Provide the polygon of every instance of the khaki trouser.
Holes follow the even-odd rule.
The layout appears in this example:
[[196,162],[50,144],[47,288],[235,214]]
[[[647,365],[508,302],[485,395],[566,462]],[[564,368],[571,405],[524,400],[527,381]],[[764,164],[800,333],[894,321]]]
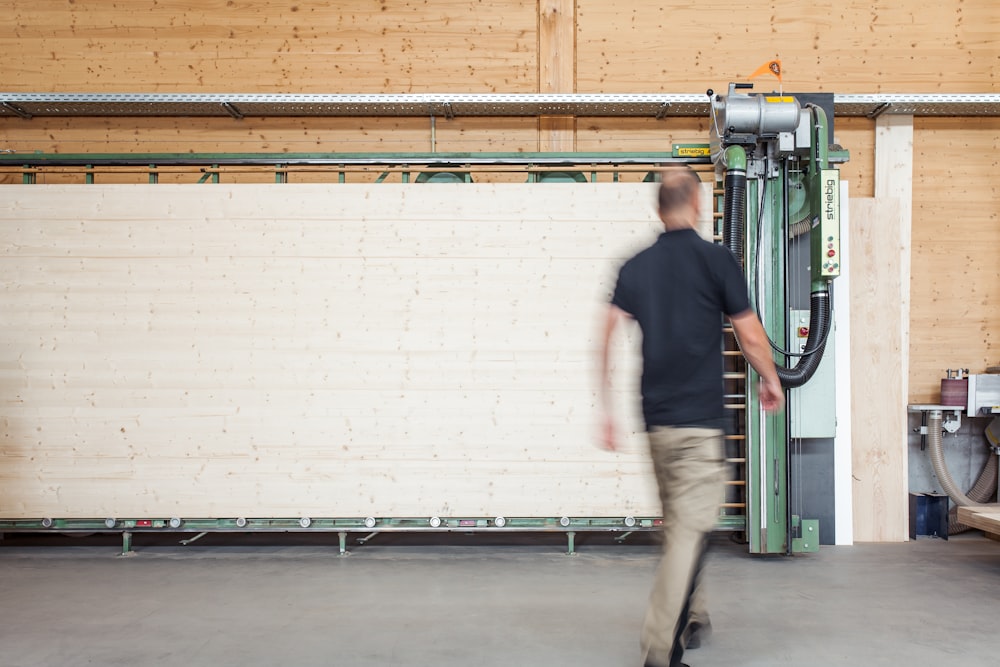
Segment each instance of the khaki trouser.
[[641,634],[642,655],[646,664],[668,667],[679,665],[683,654],[681,637],[689,619],[691,598],[702,567],[708,535],[715,527],[724,493],[725,474],[722,431],[715,429],[653,426],[648,433],[653,466],[657,479],[663,514],[664,548],[662,557],[657,569]]

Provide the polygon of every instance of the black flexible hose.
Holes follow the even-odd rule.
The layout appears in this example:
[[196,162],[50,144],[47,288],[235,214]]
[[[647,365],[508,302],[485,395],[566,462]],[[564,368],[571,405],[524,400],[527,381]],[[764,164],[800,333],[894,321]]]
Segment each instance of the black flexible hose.
[[[831,302],[829,290],[817,290],[810,295],[810,317],[809,332],[805,347],[807,353],[801,357],[797,365],[793,368],[776,367],[783,388],[794,388],[805,384],[813,375],[820,364],[831,324]],[[727,171],[725,178],[723,222],[723,242],[742,266],[743,261],[744,231],[747,185],[746,170],[734,168]]]
[[744,231],[744,221],[746,217],[746,204],[747,178],[745,170],[732,169],[725,174],[724,202],[723,235],[724,244],[733,254],[739,264],[743,265]]
[[813,291],[810,297],[810,314],[809,331],[805,345],[806,349],[816,351],[801,358],[794,368],[777,367],[778,376],[783,388],[791,388],[800,387],[812,377],[821,362],[825,347],[824,343],[828,336],[831,324],[831,309],[830,294],[828,290]]

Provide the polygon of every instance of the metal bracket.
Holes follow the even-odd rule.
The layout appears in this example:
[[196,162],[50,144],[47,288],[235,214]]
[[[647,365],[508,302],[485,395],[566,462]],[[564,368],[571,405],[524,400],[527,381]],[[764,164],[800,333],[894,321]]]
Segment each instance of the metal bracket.
[[244,115],[230,102],[223,102],[222,105],[227,112],[231,116],[236,120],[240,120],[244,119]]
[[15,105],[5,101],[0,103],[0,107],[1,106],[11,112],[23,119],[28,120],[32,119],[33,116],[19,107]]
[[954,410],[948,411],[947,409],[944,413],[944,418],[942,422],[942,428],[949,433],[953,434],[957,432],[961,425],[961,416],[960,411]]
[[122,549],[120,557],[130,557],[135,555],[133,548],[133,536],[131,532],[127,531],[123,531],[121,535],[122,537]]
[[883,102],[866,114],[867,118],[874,120],[887,111],[891,106],[891,102]]
[[801,519],[799,523],[801,528],[801,537],[792,538],[792,553],[814,553],[819,551],[819,521],[815,519]]

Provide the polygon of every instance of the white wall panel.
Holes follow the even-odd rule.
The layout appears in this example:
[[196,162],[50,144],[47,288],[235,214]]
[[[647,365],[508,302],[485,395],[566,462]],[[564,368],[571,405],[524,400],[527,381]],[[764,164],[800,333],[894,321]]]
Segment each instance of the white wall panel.
[[652,186],[635,184],[209,185],[6,186],[0,192],[0,513],[3,518],[140,516],[423,516],[428,515],[605,516],[658,513],[637,416],[635,332],[618,343],[616,397],[630,434],[628,451],[612,455],[596,448],[595,349],[599,318],[621,261],[656,236]]

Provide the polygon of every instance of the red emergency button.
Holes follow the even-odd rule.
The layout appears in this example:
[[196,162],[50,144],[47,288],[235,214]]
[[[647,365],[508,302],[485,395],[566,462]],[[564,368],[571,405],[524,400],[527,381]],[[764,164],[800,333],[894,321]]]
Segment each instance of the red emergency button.
[[798,333],[799,337],[804,338],[808,337],[809,332],[809,328],[805,326],[802,326],[798,328]]
[[832,249],[830,249],[827,254],[829,258],[830,257],[834,257],[836,255],[836,251]]

